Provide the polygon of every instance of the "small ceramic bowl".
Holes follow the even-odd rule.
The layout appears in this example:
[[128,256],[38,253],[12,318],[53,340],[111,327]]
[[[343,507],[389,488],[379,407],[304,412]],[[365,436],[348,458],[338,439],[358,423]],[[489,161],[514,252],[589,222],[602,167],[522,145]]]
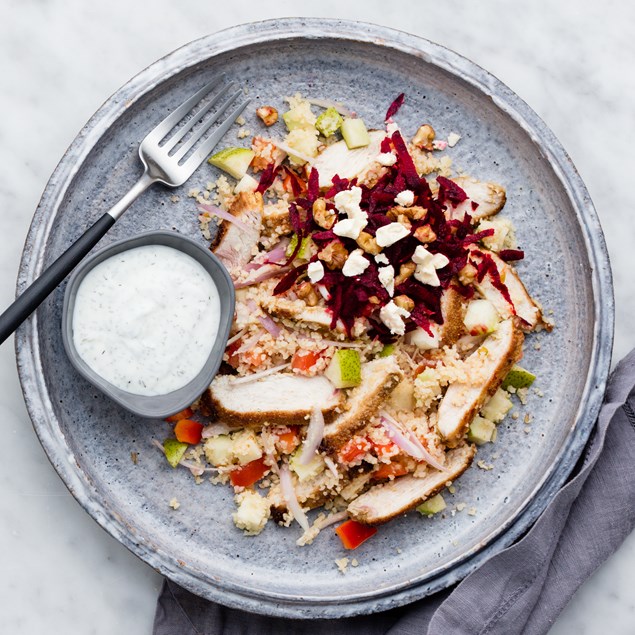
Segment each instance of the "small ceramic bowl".
[[[120,405],[139,416],[150,418],[164,418],[183,410],[196,400],[208,387],[219,368],[228,338],[234,312],[235,296],[233,283],[226,269],[217,257],[207,249],[194,241],[175,232],[159,230],[142,233],[130,238],[112,243],[81,262],[71,275],[65,293],[62,318],[62,332],[64,347],[72,364],[80,374]],[[200,263],[210,275],[218,290],[220,299],[220,317],[217,338],[206,362],[200,373],[184,387],[166,394],[154,396],[137,395],[118,388],[92,370],[80,357],[73,342],[73,318],[75,299],[80,283],[91,269],[108,258],[124,251],[147,245],[162,245],[174,248],[190,256]]]

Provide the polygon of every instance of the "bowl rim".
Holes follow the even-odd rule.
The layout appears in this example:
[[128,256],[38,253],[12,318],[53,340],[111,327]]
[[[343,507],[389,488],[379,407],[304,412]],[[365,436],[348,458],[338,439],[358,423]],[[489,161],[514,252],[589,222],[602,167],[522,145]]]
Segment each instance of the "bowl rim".
[[600,224],[587,190],[573,164],[556,137],[525,102],[491,74],[461,55],[423,38],[390,28],[361,22],[321,18],[285,18],[242,24],[203,37],[187,44],[155,62],[126,83],[96,112],[76,138],[54,172],[45,190],[28,234],[18,280],[18,290],[22,289],[37,276],[43,265],[42,248],[49,233],[52,216],[49,210],[58,207],[79,166],[104,133],[131,103],[140,99],[159,84],[218,55],[252,45],[301,39],[344,41],[379,46],[422,59],[467,83],[486,95],[536,143],[556,174],[577,215],[582,231],[591,268],[595,316],[591,358],[581,401],[573,416],[575,422],[552,468],[525,501],[514,518],[436,576],[395,589],[391,588],[350,597],[317,598],[302,596],[297,599],[261,594],[236,586],[221,586],[201,579],[202,572],[191,569],[132,534],[84,475],[67,461],[63,445],[55,436],[48,419],[51,405],[44,386],[36,376],[41,361],[38,340],[37,316],[25,324],[16,335],[16,349],[20,378],[26,404],[37,434],[51,462],[78,501],[99,524],[134,553],[163,574],[197,594],[226,605],[270,615],[307,618],[325,617],[334,618],[379,611],[408,603],[456,583],[519,538],[534,522],[567,479],[591,432],[602,402],[610,365],[615,313],[609,259]]
[[[194,402],[211,383],[220,366],[233,320],[235,301],[234,285],[228,272],[218,257],[199,243],[175,231],[163,230],[150,230],[112,242],[82,260],[72,273],[65,288],[62,313],[62,340],[67,355],[74,368],[88,381],[125,409],[144,418],[166,418],[183,410]],[[166,394],[151,396],[138,395],[119,388],[95,372],[78,354],[73,337],[73,313],[77,292],[85,276],[97,265],[122,252],[149,245],[161,245],[173,248],[191,257],[204,267],[219,291],[220,311],[218,330],[214,344],[201,371],[183,387]]]

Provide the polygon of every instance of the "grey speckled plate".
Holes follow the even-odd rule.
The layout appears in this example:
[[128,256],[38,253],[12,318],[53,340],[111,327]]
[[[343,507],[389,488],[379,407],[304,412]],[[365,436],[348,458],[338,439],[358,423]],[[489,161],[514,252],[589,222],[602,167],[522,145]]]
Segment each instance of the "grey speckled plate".
[[[563,483],[579,457],[599,409],[610,362],[614,312],[609,263],[599,223],[583,184],[558,141],[526,104],[492,76],[464,58],[420,38],[376,26],[340,21],[291,19],[239,26],[192,43],[145,69],[108,100],[77,137],[52,176],[38,208],[25,246],[18,286],[22,289],[130,186],[141,172],[136,153],[138,141],[176,104],[202,84],[224,73],[245,83],[255,103],[282,106],[282,97],[297,91],[309,97],[329,98],[349,104],[373,127],[381,125],[386,108],[400,91],[408,97],[397,119],[408,136],[423,122],[431,122],[442,139],[455,130],[464,138],[448,152],[458,170],[503,183],[509,192],[505,214],[514,220],[527,258],[519,267],[522,277],[556,322],[554,333],[529,337],[523,364],[538,375],[536,386],[544,392],[542,399],[532,393],[526,410],[534,417],[528,434],[521,420],[502,423],[497,443],[481,449],[478,458],[495,465],[491,472],[474,467],[459,480],[450,504],[465,503],[466,511],[429,521],[414,513],[382,527],[377,536],[354,552],[360,564],[342,578],[333,561],[345,554],[332,530],[324,532],[310,548],[296,548],[297,526],[289,530],[270,525],[259,538],[246,538],[231,524],[232,497],[228,488],[196,485],[186,470],[172,470],[150,444],[151,437],[163,438],[167,424],[138,419],[116,406],[76,374],[63,352],[60,324],[64,286],[60,287],[17,334],[18,365],[26,402],[37,433],[53,465],[78,501],[107,531],[153,567],[201,596],[256,612],[299,617],[335,617],[382,610],[415,600],[458,581],[524,532]],[[171,192],[157,188],[144,195],[101,243],[106,243],[145,230],[170,227],[199,240],[195,208],[186,192],[213,179],[215,170],[204,164],[172,203]],[[182,506],[176,514],[166,503],[177,495]],[[261,129],[252,113],[246,125],[253,131]],[[138,465],[131,463],[130,451],[138,452]],[[237,143],[236,133],[229,133],[227,144]]]

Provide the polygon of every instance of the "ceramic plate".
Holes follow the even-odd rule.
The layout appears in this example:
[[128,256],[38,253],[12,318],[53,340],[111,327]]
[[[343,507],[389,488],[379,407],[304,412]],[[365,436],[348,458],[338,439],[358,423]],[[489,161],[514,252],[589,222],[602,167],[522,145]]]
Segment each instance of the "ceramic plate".
[[[60,325],[64,284],[57,289],[17,335],[18,365],[26,402],[37,433],[53,465],[78,501],[102,527],[155,569],[199,595],[251,611],[285,616],[334,617],[377,611],[410,602],[458,581],[525,531],[574,468],[598,412],[609,367],[613,325],[613,304],[609,265],[601,230],[584,185],[557,140],[527,105],[491,75],[457,54],[420,38],[376,26],[340,21],[291,19],[240,26],[196,41],[158,61],[121,88],[91,119],[60,162],[43,195],[27,239],[19,277],[20,290],[116,201],[141,174],[136,145],[164,114],[205,83],[224,74],[245,84],[255,104],[283,106],[282,97],[297,92],[309,97],[333,99],[353,107],[371,127],[380,126],[389,103],[403,90],[408,97],[397,118],[407,137],[421,124],[430,121],[442,139],[455,130],[463,139],[448,152],[457,170],[505,184],[509,196],[504,213],[514,220],[527,259],[518,266],[523,279],[557,326],[552,334],[528,337],[523,365],[538,374],[536,385],[545,396],[532,393],[520,419],[502,423],[497,443],[480,449],[478,459],[494,466],[491,471],[473,467],[459,480],[449,505],[465,504],[465,511],[430,520],[413,513],[382,527],[377,535],[354,553],[360,565],[341,576],[333,561],[346,555],[333,531],[324,531],[310,548],[295,547],[299,528],[283,529],[271,524],[259,538],[244,537],[231,523],[233,504],[230,488],[195,484],[187,469],[172,470],[149,440],[165,436],[168,424],[135,418],[98,392],[76,373],[64,353]],[[181,190],[152,189],[137,201],[101,244],[153,229],[174,229],[200,241],[195,205],[186,192],[215,178],[216,172],[205,163]],[[254,131],[261,128],[250,107],[246,127]],[[174,495],[182,502],[177,513],[167,505]],[[237,143],[237,126],[226,138],[228,146]],[[522,423],[526,412],[533,418],[529,427]],[[131,452],[139,453],[136,466],[131,462]]]

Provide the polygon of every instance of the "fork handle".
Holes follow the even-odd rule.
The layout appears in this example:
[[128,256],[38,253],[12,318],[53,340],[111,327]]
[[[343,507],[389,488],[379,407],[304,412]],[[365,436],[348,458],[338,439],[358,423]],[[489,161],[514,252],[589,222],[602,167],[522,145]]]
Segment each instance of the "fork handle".
[[62,281],[89,252],[114,224],[116,220],[109,213],[105,213],[72,245],[60,256],[28,287],[0,317],[0,344],[8,338]]

